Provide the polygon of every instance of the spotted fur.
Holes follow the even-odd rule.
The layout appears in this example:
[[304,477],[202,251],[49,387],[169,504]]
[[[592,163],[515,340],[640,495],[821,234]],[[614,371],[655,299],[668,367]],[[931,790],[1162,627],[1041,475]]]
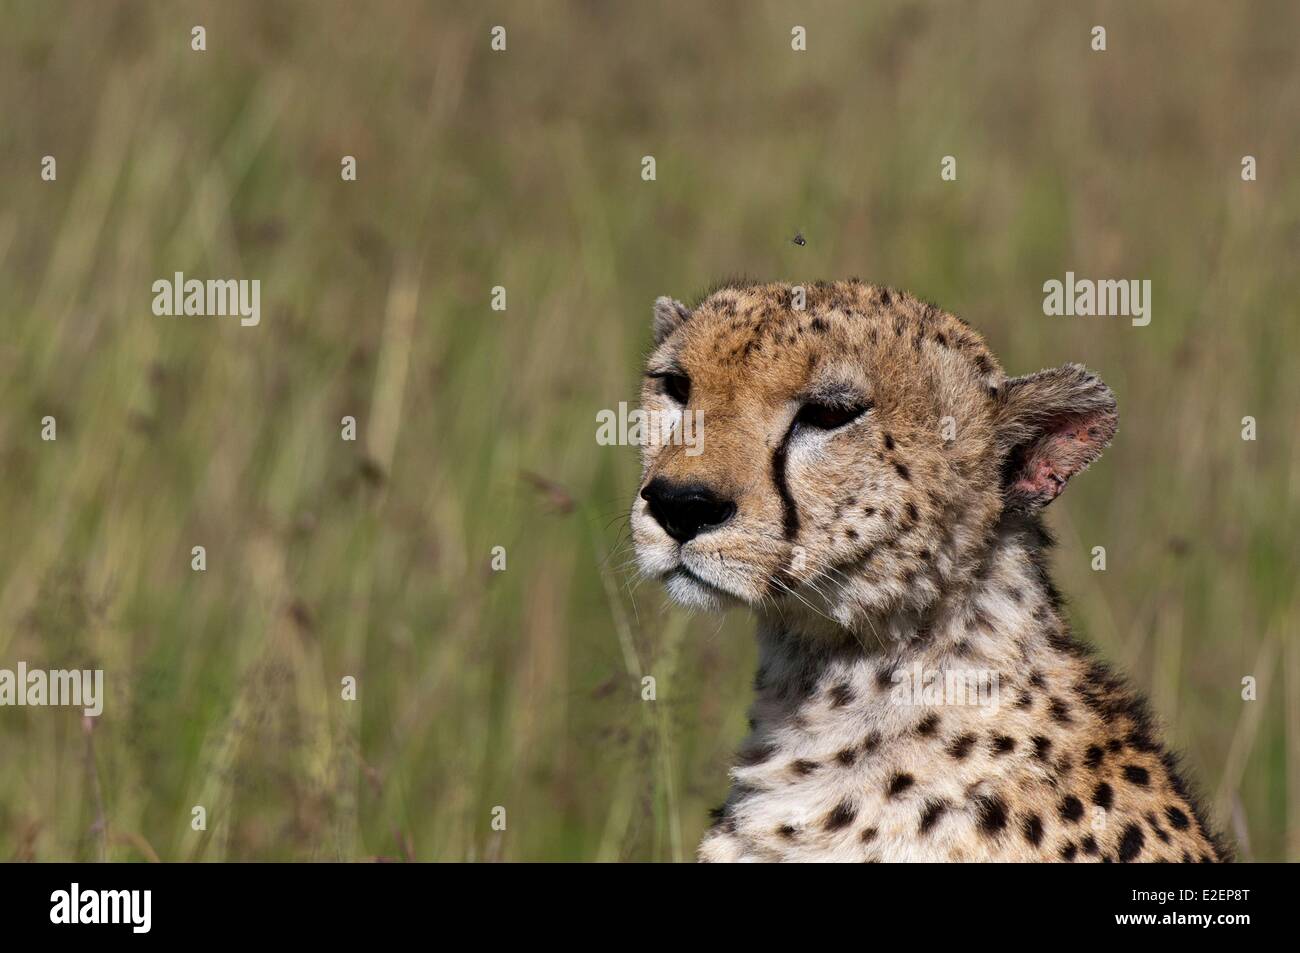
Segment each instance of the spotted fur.
[[[642,392],[643,407],[671,416],[690,410],[703,412],[703,452],[694,453],[653,431],[643,453],[643,486],[685,488],[719,503],[693,536],[673,535],[641,496],[631,514],[640,567],[689,607],[713,609],[746,604],[757,616],[760,660],[750,734],[731,772],[733,787],[698,851],[702,860],[969,861],[1209,861],[1226,859],[1140,698],[1071,635],[1046,567],[1050,543],[1039,512],[1100,454],[1117,429],[1115,397],[1097,377],[1076,364],[1009,379],[978,333],[957,318],[907,294],[851,280],[807,286],[802,310],[797,288],[782,284],[727,283],[691,308],[666,297],[655,303],[655,342]],[[936,698],[933,679],[961,690]],[[857,415],[831,428],[816,423]]]

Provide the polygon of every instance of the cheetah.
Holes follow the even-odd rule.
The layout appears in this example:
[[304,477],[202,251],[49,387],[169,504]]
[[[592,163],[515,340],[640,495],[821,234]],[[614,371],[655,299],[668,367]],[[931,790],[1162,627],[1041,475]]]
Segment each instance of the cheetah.
[[661,580],[674,602],[703,611],[745,605],[756,615],[759,659],[749,733],[730,772],[732,788],[697,850],[701,861],[1220,861],[1230,859],[1163,744],[1145,702],[1071,633],[1046,564],[1052,542],[1040,512],[1105,449],[1117,429],[1117,400],[1101,379],[1076,363],[1010,379],[978,333],[960,319],[906,293],[853,280],[811,285],[732,282],[712,290],[693,308],[665,296],[654,303],[653,337],[641,393],[643,409],[664,416],[701,413],[703,446],[694,453],[654,428],[642,448],[642,478],[630,520],[640,574]]

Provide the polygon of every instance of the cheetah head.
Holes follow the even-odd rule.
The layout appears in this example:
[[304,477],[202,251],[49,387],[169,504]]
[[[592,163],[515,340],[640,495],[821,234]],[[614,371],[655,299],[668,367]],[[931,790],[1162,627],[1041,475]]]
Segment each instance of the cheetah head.
[[654,349],[648,360],[640,398],[647,418],[668,424],[649,427],[642,453],[643,473],[631,520],[639,570],[662,581],[673,599],[686,606],[712,610],[738,604],[810,617],[831,628],[853,630],[869,618],[923,610],[973,576],[1006,521],[1029,518],[1100,454],[1117,429],[1116,404],[1108,387],[1078,364],[1008,379],[980,336],[961,320],[911,296],[855,281],[800,287],[781,284],[725,286],[690,308],[668,297],[654,303]]

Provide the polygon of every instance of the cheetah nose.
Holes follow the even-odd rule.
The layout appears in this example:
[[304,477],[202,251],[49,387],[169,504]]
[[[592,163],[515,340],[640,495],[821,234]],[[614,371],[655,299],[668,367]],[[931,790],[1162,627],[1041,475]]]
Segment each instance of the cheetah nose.
[[723,498],[702,484],[677,484],[657,476],[641,492],[641,497],[647,501],[651,515],[672,538],[683,543],[695,538],[699,533],[723,525],[736,513],[736,505],[731,501]]

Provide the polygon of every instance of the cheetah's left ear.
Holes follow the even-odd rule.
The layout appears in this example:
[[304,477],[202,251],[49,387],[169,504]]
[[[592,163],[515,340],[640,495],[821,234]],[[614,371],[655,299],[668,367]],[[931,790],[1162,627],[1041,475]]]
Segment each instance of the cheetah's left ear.
[[1068,480],[1098,458],[1117,430],[1118,416],[1116,399],[1107,385],[1080,364],[1067,365],[1004,381],[999,393],[998,443],[1001,454],[1003,489],[1008,507],[1032,511],[1048,504],[1060,494]]
[[681,325],[690,318],[691,312],[685,305],[675,299],[668,296],[661,296],[654,302],[654,317],[653,328],[655,345],[659,345]]

